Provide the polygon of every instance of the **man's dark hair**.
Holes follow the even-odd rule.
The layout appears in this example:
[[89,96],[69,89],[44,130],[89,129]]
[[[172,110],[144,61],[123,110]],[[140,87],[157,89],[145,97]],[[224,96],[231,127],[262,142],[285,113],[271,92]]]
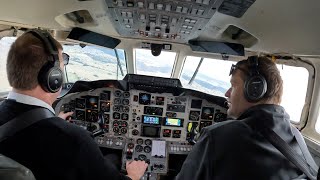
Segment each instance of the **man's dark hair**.
[[[263,96],[262,101],[267,100],[265,101],[273,100],[275,104],[280,104],[281,102],[283,91],[283,82],[279,71],[275,63],[270,59],[266,57],[258,57],[258,70],[261,75],[266,79],[267,85],[267,90],[265,95]],[[238,66],[244,69],[249,72],[250,72],[248,60],[242,60],[237,63],[237,67]],[[244,74],[242,71],[241,76],[244,81],[246,81],[248,74]]]
[[[45,48],[45,47],[41,40],[36,37],[30,33],[25,33],[16,39],[16,41],[12,44],[8,54],[6,67],[7,69],[7,75],[9,83],[12,87],[21,90],[30,90],[35,88],[38,84],[38,74],[41,68],[48,60],[49,54]],[[62,50],[62,46],[59,42],[55,40],[55,43],[58,49]]]

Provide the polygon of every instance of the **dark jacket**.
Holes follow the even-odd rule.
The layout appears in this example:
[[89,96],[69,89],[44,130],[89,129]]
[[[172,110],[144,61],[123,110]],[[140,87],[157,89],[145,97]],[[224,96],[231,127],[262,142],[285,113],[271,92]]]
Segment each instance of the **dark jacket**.
[[[91,179],[96,180],[107,180],[128,179],[123,175],[121,175],[114,165],[104,160],[102,153],[97,145],[87,132],[81,128],[69,123],[58,117],[54,117],[48,119],[42,120],[19,132],[15,135],[0,143],[0,153],[11,158],[30,169],[38,180],[87,180]],[[37,107],[16,102],[13,100],[5,100],[0,106],[0,125],[27,111]]]
[[198,141],[184,163],[180,172],[175,179],[180,180],[246,180],[250,179],[255,180],[285,180],[295,178],[302,174],[296,167],[259,133],[260,128],[269,127],[283,139],[300,155],[303,155],[295,139],[290,126],[289,116],[285,111],[283,107],[275,105],[257,105],[249,109],[245,112],[236,120],[231,120],[215,124],[203,129],[200,137]]

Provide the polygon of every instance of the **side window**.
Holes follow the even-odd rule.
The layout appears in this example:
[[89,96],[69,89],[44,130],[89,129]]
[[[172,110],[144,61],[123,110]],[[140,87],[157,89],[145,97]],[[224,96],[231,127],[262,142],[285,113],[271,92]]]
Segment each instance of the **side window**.
[[63,48],[66,53],[70,55],[69,64],[65,68],[68,82],[75,82],[79,80],[91,81],[95,80],[108,79],[118,79],[116,80],[122,79],[127,73],[127,63],[125,55],[125,51],[121,49],[110,49],[102,47],[94,46],[86,46],[82,48],[78,45],[64,45]]
[[[237,62],[226,61],[222,60],[188,56],[185,61],[183,69],[181,74],[180,79],[184,87],[201,91],[206,93],[224,97],[225,92],[227,91],[230,86],[230,78],[229,73],[231,65]],[[309,76],[309,72],[306,68],[286,65],[277,65],[281,76],[283,80],[283,93],[281,105],[284,107],[290,116],[291,120],[295,123],[299,123],[300,121],[302,110],[304,106],[307,91]],[[319,124],[319,133],[320,131],[320,122]]]
[[277,65],[283,80],[283,93],[281,105],[284,107],[289,115],[292,122],[299,123],[303,107],[305,103],[305,101],[307,90],[308,85],[309,73],[307,69],[303,67],[298,67],[286,65]]
[[[184,87],[201,91],[206,93],[224,97],[225,92],[227,91],[230,86],[230,80],[229,73],[231,65],[235,62],[214,59],[204,58],[198,57],[188,56],[185,61],[183,69],[180,78],[181,82]],[[195,70],[199,67],[197,71]]]
[[4,37],[0,39],[0,76],[0,94],[3,93],[7,92],[11,90],[11,86],[9,84],[7,77],[6,66],[7,56],[12,43],[16,40],[16,37]]

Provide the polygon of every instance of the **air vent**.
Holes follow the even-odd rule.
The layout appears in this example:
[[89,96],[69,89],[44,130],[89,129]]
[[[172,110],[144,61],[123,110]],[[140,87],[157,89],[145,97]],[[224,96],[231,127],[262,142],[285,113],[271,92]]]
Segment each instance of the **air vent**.
[[231,25],[223,32],[222,36],[222,40],[223,39],[229,42],[235,42],[241,44],[246,48],[248,48],[252,46],[258,42],[258,39],[249,33],[242,29],[233,25]]
[[256,0],[224,0],[224,1],[220,7],[219,7],[218,11],[221,13],[235,17],[239,18],[243,16],[244,14],[255,1]]

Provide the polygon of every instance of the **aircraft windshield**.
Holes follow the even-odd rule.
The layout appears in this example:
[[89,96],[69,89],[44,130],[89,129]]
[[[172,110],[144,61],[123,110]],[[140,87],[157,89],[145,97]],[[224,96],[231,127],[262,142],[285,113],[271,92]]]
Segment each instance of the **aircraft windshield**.
[[148,49],[137,49],[135,50],[136,58],[136,66],[137,74],[148,75],[161,77],[165,77],[170,78],[176,56],[176,53],[174,52],[162,51],[160,55],[158,56],[154,56],[152,55],[150,50]]
[[87,46],[83,48],[78,45],[70,46],[64,45],[63,47],[65,52],[70,56],[69,64],[66,66],[67,78],[68,82],[75,82],[79,80],[92,81],[94,80],[111,79],[121,80],[127,73],[127,63],[125,53],[125,51],[121,49],[110,49],[101,47],[93,46]]

